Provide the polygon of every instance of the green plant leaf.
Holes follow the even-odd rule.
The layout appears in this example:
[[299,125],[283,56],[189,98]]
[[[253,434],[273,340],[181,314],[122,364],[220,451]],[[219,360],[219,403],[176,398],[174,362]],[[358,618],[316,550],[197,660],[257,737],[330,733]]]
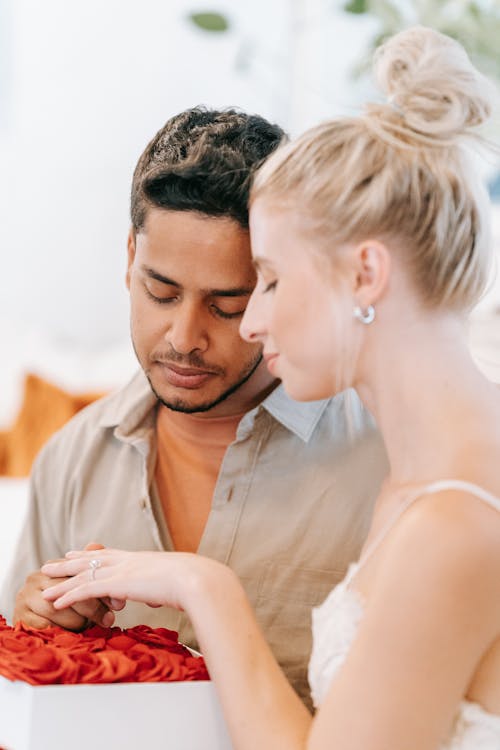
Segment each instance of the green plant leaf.
[[401,12],[396,3],[385,0],[371,0],[369,8],[370,13],[377,16],[386,27],[395,31],[399,30],[400,27],[404,25],[404,20]]
[[477,3],[475,2],[470,2],[467,9],[471,15],[471,16],[475,17],[479,22],[481,19],[481,10]]
[[193,13],[189,14],[190,21],[199,28],[205,31],[212,32],[224,32],[228,30],[230,25],[228,19],[222,14],[214,12],[202,12],[200,13]]
[[[364,13],[378,20],[379,27],[375,36],[368,45],[367,53],[373,54],[374,49],[389,36],[415,23],[434,28],[460,41],[467,51],[478,68],[488,75],[500,81],[500,55],[499,51],[500,27],[500,4],[498,0],[487,2],[483,0],[404,0],[353,0],[344,4],[344,10],[353,13]],[[363,75],[367,68],[366,61],[369,57],[364,53],[353,72],[356,76]]]
[[368,0],[349,0],[344,6],[344,10],[351,13],[358,14],[362,14],[368,12]]

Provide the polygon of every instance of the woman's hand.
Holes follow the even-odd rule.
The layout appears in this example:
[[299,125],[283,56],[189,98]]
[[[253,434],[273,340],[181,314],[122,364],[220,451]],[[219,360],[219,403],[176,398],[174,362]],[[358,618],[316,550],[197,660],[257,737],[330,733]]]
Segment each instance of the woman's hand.
[[134,600],[154,606],[166,605],[185,610],[192,623],[211,677],[215,683],[235,746],[240,750],[274,750],[277,746],[295,750],[304,750],[311,717],[285,678],[261,633],[241,584],[232,570],[221,563],[195,554],[176,552],[127,552],[109,549],[95,551],[68,552],[64,561],[48,563],[41,568],[45,575],[57,578],[69,577],[42,592],[57,610],[86,599],[108,597],[112,600]]
[[187,607],[192,593],[205,571],[210,572],[213,567],[224,567],[220,563],[189,553],[141,552],[129,552],[111,549],[103,549],[98,551],[74,551],[67,553],[65,560],[45,564],[41,570],[47,576],[57,578],[68,577],[66,580],[48,588],[43,593],[44,598],[52,602],[55,609],[61,609],[87,599],[108,597],[112,600],[132,600],[142,602],[154,607],[166,605],[182,610]]

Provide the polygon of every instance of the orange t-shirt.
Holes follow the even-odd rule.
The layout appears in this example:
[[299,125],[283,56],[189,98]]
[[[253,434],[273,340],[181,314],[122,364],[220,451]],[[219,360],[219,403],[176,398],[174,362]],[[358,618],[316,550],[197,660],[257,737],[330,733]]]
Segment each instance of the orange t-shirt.
[[156,424],[157,440],[157,459],[155,471],[156,486],[168,530],[175,550],[196,552],[210,511],[214,491],[223,457],[229,444],[234,441],[238,424],[243,414],[226,417],[210,417],[173,411],[160,405]]

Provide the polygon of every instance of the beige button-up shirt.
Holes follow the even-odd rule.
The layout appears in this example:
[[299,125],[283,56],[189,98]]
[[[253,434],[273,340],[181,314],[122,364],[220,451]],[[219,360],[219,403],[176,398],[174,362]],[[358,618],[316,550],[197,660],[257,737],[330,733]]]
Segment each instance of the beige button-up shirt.
[[[354,392],[349,391],[325,402],[294,403],[279,385],[259,406],[242,417],[235,440],[227,449],[214,492],[211,509],[198,552],[229,565],[240,578],[267,639],[289,680],[305,700],[308,694],[306,671],[311,645],[311,608],[320,603],[343,576],[350,561],[356,559],[368,530],[373,502],[387,469],[385,453],[378,433]],[[154,485],[156,400],[142,371],[125,388],[83,410],[47,443],[37,459],[32,473],[29,511],[12,566],[0,598],[0,611],[8,617],[12,614],[14,599],[27,574],[38,569],[46,560],[61,557],[68,549],[79,549],[91,541],[129,550],[167,550],[172,548]],[[196,649],[196,638],[185,614],[169,608],[153,609],[131,601],[116,620],[123,628],[141,623],[178,630],[180,640]]]

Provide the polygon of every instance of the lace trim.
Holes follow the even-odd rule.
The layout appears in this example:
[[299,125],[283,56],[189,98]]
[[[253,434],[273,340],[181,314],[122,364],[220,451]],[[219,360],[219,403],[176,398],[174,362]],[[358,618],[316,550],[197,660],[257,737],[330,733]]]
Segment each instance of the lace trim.
[[495,715],[488,712],[477,703],[464,700],[460,704],[447,742],[439,750],[500,750],[500,715]]
[[[313,646],[309,667],[309,679],[314,705],[318,707],[345,659],[355,637],[366,603],[362,594],[350,585],[357,572],[380,544],[404,511],[420,497],[431,492],[438,492],[448,489],[458,489],[470,492],[500,511],[500,500],[480,487],[460,480],[443,480],[420,488],[410,495],[372,543],[358,562],[351,564],[344,579],[330,593],[321,606],[314,609],[312,614]],[[440,750],[500,750],[500,715],[488,713],[480,704],[464,700],[459,704],[450,736]]]
[[[309,665],[309,680],[314,706],[319,706],[345,659],[355,637],[360,622],[363,616],[365,600],[361,592],[347,586],[358,568],[358,563],[352,563],[344,580],[336,586],[321,605],[313,610],[312,616],[313,634],[313,648]],[[479,703],[463,700],[458,706],[456,716],[448,739],[439,750],[500,750],[500,715],[488,713]]]

